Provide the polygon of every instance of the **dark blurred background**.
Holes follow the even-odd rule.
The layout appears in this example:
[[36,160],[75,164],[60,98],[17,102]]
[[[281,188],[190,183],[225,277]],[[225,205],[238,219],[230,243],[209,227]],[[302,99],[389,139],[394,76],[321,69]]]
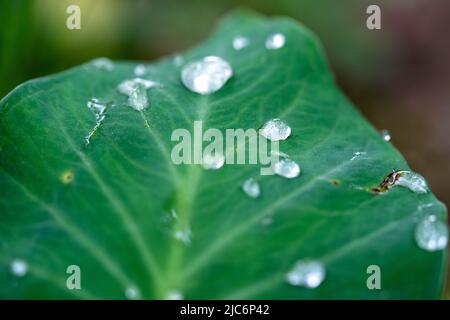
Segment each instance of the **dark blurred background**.
[[[347,0],[343,1],[329,0],[209,0],[199,1],[177,0],[90,0],[0,0],[0,98],[23,81],[63,70],[100,56],[123,60],[149,60],[185,50],[208,36],[220,17],[235,7],[247,7],[268,15],[284,15],[294,17],[320,36],[341,88],[378,129],[388,129],[392,136],[392,142],[405,156],[412,168],[425,176],[437,197],[446,204],[450,203],[450,131],[450,0]],[[371,4],[380,5],[382,14],[382,30],[368,30],[366,26],[366,8]],[[81,7],[81,30],[66,29],[67,8],[71,3]]]

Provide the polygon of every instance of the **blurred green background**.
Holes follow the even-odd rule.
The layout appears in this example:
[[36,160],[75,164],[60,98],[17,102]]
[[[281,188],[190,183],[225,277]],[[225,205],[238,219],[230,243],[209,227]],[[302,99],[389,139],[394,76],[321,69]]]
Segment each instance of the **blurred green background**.
[[[222,15],[235,7],[247,7],[268,15],[291,16],[307,26],[321,38],[339,85],[373,124],[380,129],[388,129],[392,135],[392,142],[405,156],[412,168],[426,177],[434,193],[446,204],[450,204],[450,45],[450,0],[347,0],[343,1],[329,0],[218,0],[214,1],[162,0],[0,0],[0,98],[5,95],[21,82],[63,70],[99,56],[122,60],[150,60],[185,50],[208,36]],[[366,25],[366,8],[371,4],[380,5],[382,13],[382,30],[367,30]],[[66,29],[67,7],[76,3],[81,9],[81,30]],[[450,289],[445,296],[450,299]]]

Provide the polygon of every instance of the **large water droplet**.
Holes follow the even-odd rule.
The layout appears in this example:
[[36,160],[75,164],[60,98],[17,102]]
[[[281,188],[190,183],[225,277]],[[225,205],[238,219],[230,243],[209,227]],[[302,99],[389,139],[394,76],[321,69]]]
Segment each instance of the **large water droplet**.
[[93,64],[96,68],[108,71],[112,71],[114,68],[114,64],[110,59],[106,58],[99,58],[92,61]]
[[285,36],[281,33],[275,33],[268,36],[265,43],[265,46],[267,49],[274,50],[282,48],[285,44]]
[[183,294],[180,291],[174,290],[167,293],[167,300],[183,300],[184,298]]
[[136,287],[134,286],[130,286],[125,289],[125,295],[128,299],[133,300],[139,299],[141,298],[141,294],[140,290]]
[[202,165],[204,169],[209,170],[215,170],[219,169],[224,165],[225,159],[223,155],[218,153],[213,155],[209,154],[204,155],[203,158]]
[[255,179],[251,178],[249,178],[243,183],[242,188],[245,193],[250,197],[252,198],[256,198],[260,196],[260,187],[258,183]]
[[317,261],[307,260],[302,260],[297,262],[291,270],[286,276],[286,281],[290,284],[296,286],[301,286],[309,288],[316,288],[322,283],[325,278],[325,269],[322,263]]
[[432,252],[442,250],[447,247],[448,239],[448,227],[446,223],[442,221],[438,220],[437,215],[429,215],[421,220],[417,225],[415,231],[415,239],[418,246],[424,250]]
[[26,275],[28,271],[28,264],[23,260],[19,259],[16,259],[11,262],[11,266],[10,267],[13,274],[18,277],[22,277]]
[[385,129],[381,131],[381,135],[384,141],[389,142],[391,139],[391,135],[389,131]]
[[269,120],[269,121],[265,123],[259,131],[260,134],[267,139],[273,141],[285,140],[289,137],[291,133],[291,129],[288,124],[277,118],[275,119]]
[[234,49],[236,50],[240,50],[248,46],[249,44],[249,39],[245,37],[241,36],[237,36],[233,39],[233,43],[232,44]]
[[301,170],[299,165],[294,161],[290,159],[282,159],[280,160],[274,164],[274,169],[273,169],[276,174],[283,177],[291,179],[296,177],[300,175]]
[[400,171],[399,176],[395,184],[396,185],[400,186],[405,187],[416,193],[427,193],[429,189],[424,177],[417,173],[409,171]]
[[181,80],[185,87],[194,92],[199,94],[206,95],[213,93],[221,89],[228,80],[233,74],[232,68],[228,62],[217,56],[207,56],[200,60],[192,62],[183,67],[181,74]]

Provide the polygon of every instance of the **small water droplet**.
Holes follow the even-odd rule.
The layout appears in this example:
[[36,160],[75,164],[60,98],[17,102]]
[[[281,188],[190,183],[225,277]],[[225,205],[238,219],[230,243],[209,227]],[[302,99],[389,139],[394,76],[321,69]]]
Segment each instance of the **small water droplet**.
[[233,74],[233,71],[229,63],[221,58],[216,56],[207,56],[200,60],[192,62],[183,67],[181,74],[181,80],[185,87],[191,91],[199,94],[206,95],[213,93],[221,89]]
[[266,225],[271,225],[273,223],[273,219],[270,217],[265,217],[267,218],[263,218],[261,222],[262,224],[268,226]]
[[428,186],[424,178],[424,177],[417,173],[410,171],[402,171],[398,172],[399,176],[395,183],[395,185],[396,185],[407,188],[416,193],[427,193],[429,190]]
[[102,70],[111,71],[114,69],[114,64],[110,59],[106,58],[99,58],[92,61],[92,62],[95,67]]
[[301,172],[300,166],[294,161],[290,159],[281,159],[281,160],[275,163],[274,166],[274,171],[276,174],[285,178],[291,179],[297,177]]
[[134,74],[138,77],[140,77],[146,74],[147,73],[147,69],[145,65],[141,64],[138,64],[134,69]]
[[181,230],[176,230],[174,234],[174,238],[181,241],[182,242],[186,245],[190,245],[191,243],[191,235],[192,233],[190,227],[187,227]]
[[255,179],[251,178],[249,178],[243,183],[242,188],[245,193],[250,197],[252,198],[256,198],[260,196],[260,187],[258,183]]
[[322,283],[325,278],[325,268],[322,263],[318,261],[308,260],[302,260],[297,262],[291,270],[286,276],[286,281],[290,284],[296,286],[302,286],[308,288],[316,288]]
[[389,142],[391,139],[391,135],[389,131],[385,129],[381,131],[381,135],[384,141]]
[[223,167],[225,160],[224,156],[218,153],[213,155],[209,154],[204,155],[203,158],[202,165],[204,169],[209,170],[217,170]]
[[289,137],[291,133],[291,129],[288,124],[277,118],[273,119],[266,122],[259,131],[260,134],[267,139],[272,141],[276,141],[285,140]]
[[233,39],[233,43],[232,44],[234,49],[236,50],[240,50],[248,46],[249,44],[249,39],[245,37],[241,36],[237,36]]
[[16,259],[11,262],[11,266],[10,267],[13,274],[18,277],[22,277],[26,275],[28,271],[28,264],[23,260],[19,259]]
[[130,286],[125,289],[125,295],[128,299],[132,300],[136,300],[141,298],[141,294],[140,290],[136,287],[134,286]]
[[275,33],[268,36],[265,43],[265,47],[270,50],[274,50],[282,48],[285,44],[285,36],[281,33]]
[[174,290],[167,293],[167,300],[183,300],[184,298],[183,294],[180,291]]
[[160,86],[157,82],[140,78],[135,78],[130,80],[126,80],[119,84],[118,91],[123,94],[128,96],[128,105],[133,108],[137,110],[142,110],[148,106],[147,90],[153,87]]
[[356,159],[362,157],[360,156],[364,156],[368,153],[364,152],[355,152],[350,160],[351,161],[355,160]]
[[429,215],[421,220],[417,225],[415,231],[415,239],[418,246],[422,249],[432,252],[442,250],[447,247],[448,239],[448,227],[446,223],[442,221],[438,220],[437,215]]
[[181,54],[176,54],[173,58],[173,64],[178,67],[182,65],[184,61],[184,59]]

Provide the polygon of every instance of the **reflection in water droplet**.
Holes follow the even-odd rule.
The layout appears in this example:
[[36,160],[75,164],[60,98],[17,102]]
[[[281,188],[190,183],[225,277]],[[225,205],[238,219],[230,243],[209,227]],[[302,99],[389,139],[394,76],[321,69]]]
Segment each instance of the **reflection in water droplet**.
[[405,187],[416,193],[427,193],[429,190],[428,186],[424,178],[419,174],[414,172],[408,171],[400,171],[399,176],[395,184],[396,185],[400,186]]
[[96,68],[108,71],[112,71],[114,68],[114,64],[110,59],[106,58],[99,58],[92,61],[93,64]]
[[167,293],[167,300],[183,300],[184,298],[183,294],[180,291],[174,290]]
[[322,263],[317,261],[307,260],[302,260],[297,262],[291,270],[286,276],[286,281],[290,284],[296,286],[302,286],[308,288],[316,288],[322,283],[325,278],[325,269]]
[[243,183],[242,188],[245,193],[250,197],[252,198],[256,198],[260,196],[260,187],[258,183],[255,179],[251,178],[249,178]]
[[385,141],[389,142],[391,139],[391,135],[389,131],[385,129],[381,131],[381,135],[384,141]]
[[145,65],[141,64],[139,64],[135,67],[134,72],[134,74],[138,77],[145,75],[147,73],[147,69]]
[[285,44],[285,36],[281,33],[276,33],[272,34],[266,39],[265,46],[267,49],[274,50],[282,48]]
[[276,119],[269,120],[269,121],[265,123],[259,131],[260,134],[267,139],[273,141],[285,140],[289,137],[291,133],[291,129],[288,124],[287,124],[281,120],[276,118]]
[[213,93],[221,89],[233,74],[232,68],[228,62],[217,56],[207,56],[200,60],[192,62],[183,67],[181,74],[181,78],[183,85],[191,91],[199,94],[206,95]]
[[300,175],[301,170],[299,165],[294,161],[290,159],[281,159],[281,160],[275,163],[274,166],[274,172],[278,175],[287,178],[291,179],[296,177]]
[[233,43],[232,44],[234,49],[236,50],[240,50],[248,46],[249,44],[249,39],[245,37],[241,36],[237,36],[233,39]]
[[23,260],[19,259],[16,259],[11,262],[11,266],[10,267],[13,274],[18,277],[22,277],[26,275],[28,271],[28,264]]
[[448,227],[446,223],[442,221],[438,220],[437,215],[429,215],[421,220],[417,225],[415,231],[415,239],[418,246],[423,249],[431,252],[435,251],[442,250],[447,247],[448,239]]
[[212,154],[207,154],[203,156],[203,160],[202,165],[204,169],[209,170],[215,170],[219,169],[224,165],[225,159],[223,155],[219,154],[211,155]]
[[141,293],[139,289],[134,286],[130,286],[125,289],[125,295],[128,299],[133,300],[140,299],[141,297]]

